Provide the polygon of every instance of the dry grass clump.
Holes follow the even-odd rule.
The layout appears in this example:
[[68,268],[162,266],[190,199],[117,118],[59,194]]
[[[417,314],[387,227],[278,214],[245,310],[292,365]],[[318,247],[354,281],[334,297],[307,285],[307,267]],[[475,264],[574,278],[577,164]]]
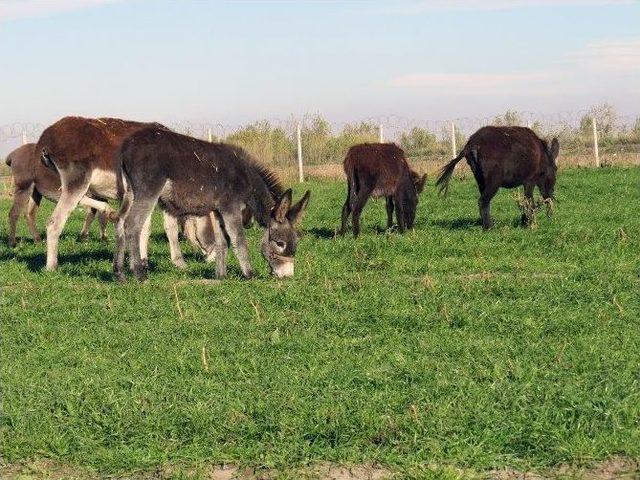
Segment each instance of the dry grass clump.
[[555,208],[554,200],[550,198],[544,199],[541,198],[537,200],[526,198],[520,191],[516,195],[516,202],[522,213],[522,219],[524,224],[531,228],[537,228],[536,212],[544,206],[546,209],[546,213],[549,218],[553,215]]

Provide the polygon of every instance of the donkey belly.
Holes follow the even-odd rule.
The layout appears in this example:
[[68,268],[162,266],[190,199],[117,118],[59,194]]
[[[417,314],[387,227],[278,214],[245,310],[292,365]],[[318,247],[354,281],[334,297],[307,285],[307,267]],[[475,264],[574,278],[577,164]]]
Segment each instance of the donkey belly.
[[217,202],[215,197],[203,185],[196,188],[187,188],[168,180],[162,190],[159,200],[160,206],[174,215],[184,215],[203,216],[207,215],[216,208]]
[[376,183],[375,187],[371,193],[371,196],[375,198],[391,196],[394,195],[396,188],[395,182],[390,181],[379,178]]
[[92,172],[89,190],[89,193],[97,197],[113,199],[117,198],[117,190],[116,177],[114,172],[97,168]]

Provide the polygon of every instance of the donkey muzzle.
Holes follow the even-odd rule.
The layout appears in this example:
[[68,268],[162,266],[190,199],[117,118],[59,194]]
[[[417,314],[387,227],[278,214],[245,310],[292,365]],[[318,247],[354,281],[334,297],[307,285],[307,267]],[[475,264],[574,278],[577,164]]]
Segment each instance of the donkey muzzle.
[[293,257],[286,257],[278,255],[273,258],[271,264],[272,275],[278,278],[284,278],[293,277],[294,273],[294,261]]

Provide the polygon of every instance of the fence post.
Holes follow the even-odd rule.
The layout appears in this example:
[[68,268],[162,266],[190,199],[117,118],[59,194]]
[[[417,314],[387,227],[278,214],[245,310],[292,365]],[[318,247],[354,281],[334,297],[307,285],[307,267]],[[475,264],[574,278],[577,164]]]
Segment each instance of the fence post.
[[596,121],[595,117],[592,118],[593,134],[594,149],[595,163],[596,167],[600,167],[599,151],[598,142],[597,128]]
[[451,125],[451,138],[452,152],[453,158],[457,156],[456,138],[455,131],[455,124],[452,120]]
[[28,140],[27,135],[25,130],[23,130],[22,135],[22,144],[24,145],[28,143]]
[[381,123],[379,126],[379,143],[384,143],[384,131],[383,126]]
[[211,143],[213,142],[212,130],[209,126],[208,131],[208,142]]
[[298,164],[299,182],[304,182],[303,162],[302,153],[301,129],[300,122],[299,124],[298,122],[296,131],[297,137],[297,156]]

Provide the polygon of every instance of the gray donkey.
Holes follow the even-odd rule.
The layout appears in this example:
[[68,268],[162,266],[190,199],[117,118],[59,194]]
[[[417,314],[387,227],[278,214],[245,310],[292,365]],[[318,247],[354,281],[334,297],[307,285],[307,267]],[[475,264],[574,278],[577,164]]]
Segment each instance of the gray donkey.
[[[25,215],[29,229],[35,242],[40,242],[41,238],[36,225],[36,216],[43,196],[56,203],[59,199],[61,192],[61,183],[58,173],[48,168],[42,164],[35,150],[36,144],[28,143],[9,153],[6,159],[6,164],[10,167],[14,185],[13,203],[9,213],[9,236],[8,243],[11,248],[16,247],[16,233],[17,223],[22,213],[26,211]],[[100,225],[100,238],[106,241],[106,226],[109,218],[105,212],[99,212],[95,208],[87,207],[87,212],[80,236],[82,240],[88,239],[89,230],[94,218],[98,212]]]
[[143,227],[157,202],[163,211],[176,218],[187,215],[202,216],[210,214],[214,228],[216,271],[217,278],[226,277],[226,258],[229,241],[239,262],[244,277],[249,278],[253,275],[243,228],[243,210],[248,207],[258,224],[265,229],[261,249],[275,277],[291,277],[294,271],[294,259],[298,239],[295,228],[308,204],[310,192],[306,192],[299,202],[292,206],[292,193],[290,189],[284,192],[275,174],[255,161],[241,148],[221,143],[210,143],[153,126],[134,133],[124,141],[120,150],[118,185],[124,192],[116,226],[116,251],[114,257],[114,273],[119,280],[124,279],[123,267],[125,254],[125,243],[130,256],[130,267],[139,281],[147,278],[147,265],[141,260],[139,244]]

